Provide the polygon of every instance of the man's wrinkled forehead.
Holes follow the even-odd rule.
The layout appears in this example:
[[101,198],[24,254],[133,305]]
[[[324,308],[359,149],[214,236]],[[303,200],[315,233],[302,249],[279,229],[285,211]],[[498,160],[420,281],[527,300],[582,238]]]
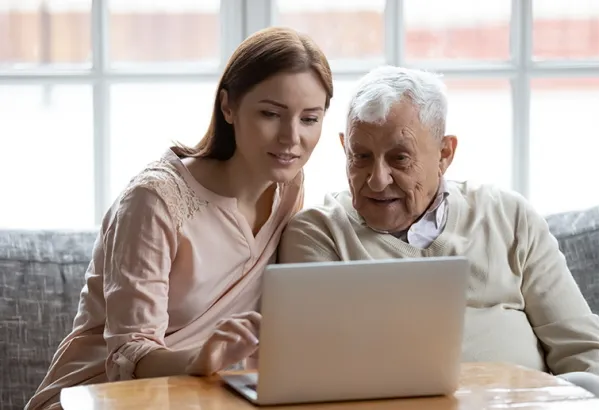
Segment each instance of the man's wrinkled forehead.
[[354,121],[349,127],[346,141],[349,149],[356,147],[367,147],[371,149],[391,149],[399,145],[406,146],[413,146],[415,143],[415,134],[408,128],[392,122],[387,121],[382,124],[377,124]]

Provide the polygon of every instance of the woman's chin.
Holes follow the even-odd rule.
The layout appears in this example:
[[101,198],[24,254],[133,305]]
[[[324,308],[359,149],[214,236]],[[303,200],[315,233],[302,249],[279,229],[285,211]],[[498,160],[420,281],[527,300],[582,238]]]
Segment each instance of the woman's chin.
[[300,171],[300,169],[287,169],[283,170],[279,169],[275,169],[270,171],[270,178],[273,182],[277,183],[281,183],[283,184],[291,182],[295,179]]

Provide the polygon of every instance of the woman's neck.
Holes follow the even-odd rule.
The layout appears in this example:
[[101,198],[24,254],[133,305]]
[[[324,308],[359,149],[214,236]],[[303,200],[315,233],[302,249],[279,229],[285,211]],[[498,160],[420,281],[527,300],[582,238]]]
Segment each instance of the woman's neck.
[[220,162],[217,167],[220,168],[221,180],[227,188],[228,196],[235,197],[239,203],[249,207],[255,206],[266,193],[270,191],[269,188],[275,188],[275,184],[271,181],[266,181],[252,173],[250,168],[245,164],[241,158],[234,156],[229,160]]

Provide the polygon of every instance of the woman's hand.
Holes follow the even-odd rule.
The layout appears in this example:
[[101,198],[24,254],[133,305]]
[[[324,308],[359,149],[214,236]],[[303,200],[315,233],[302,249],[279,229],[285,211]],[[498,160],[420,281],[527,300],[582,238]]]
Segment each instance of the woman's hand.
[[258,349],[258,337],[261,319],[261,315],[256,312],[244,312],[246,313],[236,314],[227,319],[219,321],[211,336],[207,339],[197,355],[191,357],[187,367],[187,374],[204,376],[213,374],[219,371],[239,362],[256,353]]

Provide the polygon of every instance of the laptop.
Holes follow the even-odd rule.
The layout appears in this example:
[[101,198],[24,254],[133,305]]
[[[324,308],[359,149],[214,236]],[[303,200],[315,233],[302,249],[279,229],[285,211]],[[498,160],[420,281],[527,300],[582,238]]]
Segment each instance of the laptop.
[[427,258],[268,265],[264,272],[261,311],[263,317],[259,334],[260,346],[258,372],[246,374],[221,373],[224,382],[252,403],[258,405],[290,404],[409,397],[447,395],[454,393],[458,385],[466,297],[468,261],[461,257]]

